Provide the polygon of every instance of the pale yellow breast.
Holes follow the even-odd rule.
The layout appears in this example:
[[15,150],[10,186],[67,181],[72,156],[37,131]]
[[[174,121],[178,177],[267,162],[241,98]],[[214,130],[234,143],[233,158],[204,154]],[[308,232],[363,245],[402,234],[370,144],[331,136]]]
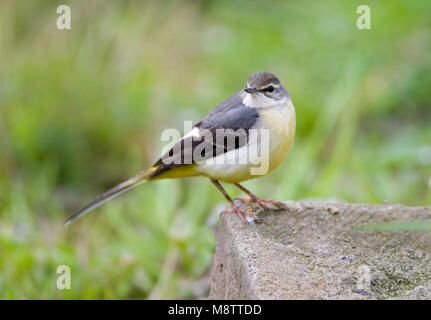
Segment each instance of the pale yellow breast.
[[269,172],[277,168],[285,158],[293,145],[296,127],[296,116],[294,107],[290,100],[283,106],[280,106],[262,109],[260,111],[260,116],[261,122],[260,127],[269,129]]

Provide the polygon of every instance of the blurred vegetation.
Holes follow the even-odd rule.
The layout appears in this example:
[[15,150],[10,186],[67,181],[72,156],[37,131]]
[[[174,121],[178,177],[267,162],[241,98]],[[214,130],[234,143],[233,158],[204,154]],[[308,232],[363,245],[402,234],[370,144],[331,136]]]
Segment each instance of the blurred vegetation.
[[[85,298],[190,298],[206,296],[206,278],[214,248],[213,228],[219,219],[215,205],[226,201],[206,179],[196,178],[158,182],[142,186],[105,205],[68,229],[62,227],[68,215],[106,189],[148,167],[160,156],[162,131],[167,128],[183,129],[184,120],[196,122],[221,100],[243,87],[250,74],[259,71],[276,72],[290,92],[297,111],[297,134],[294,148],[282,167],[269,176],[245,183],[260,196],[279,199],[334,198],[352,202],[377,203],[387,201],[412,205],[430,205],[431,198],[431,1],[371,1],[372,29],[361,31],[356,28],[356,8],[365,1],[232,1],[110,1],[0,1],[0,298]],[[72,12],[72,29],[61,31],[56,28],[56,7],[61,4],[70,4]],[[63,264],[70,266],[72,273],[72,290],[56,290],[56,267]],[[240,195],[236,189],[226,186],[231,195]]]
[[355,227],[353,230],[362,231],[377,231],[381,232],[386,231],[431,231],[431,221],[409,221],[407,222],[397,222],[383,223],[363,225]]

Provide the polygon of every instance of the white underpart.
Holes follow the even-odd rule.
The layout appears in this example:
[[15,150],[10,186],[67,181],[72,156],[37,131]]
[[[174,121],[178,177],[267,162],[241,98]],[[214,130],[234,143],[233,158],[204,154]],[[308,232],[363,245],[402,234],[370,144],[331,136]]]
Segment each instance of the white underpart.
[[240,177],[246,177],[250,175],[250,168],[253,167],[253,163],[258,166],[259,158],[255,157],[251,158],[250,154],[259,156],[260,144],[255,145],[256,151],[254,152],[250,152],[250,145],[248,144],[240,148],[231,150],[212,158],[198,162],[199,171],[210,176],[211,177],[225,181],[229,180],[229,178]]
[[286,103],[286,99],[288,99],[289,98],[285,98],[281,100],[277,100],[272,98],[267,97],[265,94],[261,93],[254,94],[246,93],[245,92],[245,96],[242,101],[245,106],[252,108],[265,108],[274,106]]

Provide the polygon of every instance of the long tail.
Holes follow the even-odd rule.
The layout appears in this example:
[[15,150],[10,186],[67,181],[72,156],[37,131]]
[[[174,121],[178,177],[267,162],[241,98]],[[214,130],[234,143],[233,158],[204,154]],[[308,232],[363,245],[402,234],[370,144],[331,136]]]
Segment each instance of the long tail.
[[149,170],[134,177],[124,182],[117,185],[111,189],[107,191],[82,208],[67,219],[64,225],[66,227],[78,219],[82,217],[90,211],[101,205],[105,202],[122,193],[130,189],[135,187],[140,184],[147,181],[150,175],[156,168],[154,167]]

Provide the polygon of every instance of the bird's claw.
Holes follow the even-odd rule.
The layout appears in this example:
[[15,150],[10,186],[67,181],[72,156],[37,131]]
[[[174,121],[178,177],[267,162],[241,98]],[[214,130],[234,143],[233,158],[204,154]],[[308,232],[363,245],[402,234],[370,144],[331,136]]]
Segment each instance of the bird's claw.
[[268,209],[277,210],[285,209],[287,206],[286,204],[280,201],[273,199],[249,198],[251,199],[240,198],[236,199],[244,203],[256,203],[264,209]]
[[230,207],[232,208],[225,209],[225,210],[221,212],[221,216],[222,216],[227,213],[234,213],[238,215],[244,222],[251,223],[257,223],[259,224],[264,222],[263,220],[258,218],[253,212],[247,211],[244,210],[237,207]]

